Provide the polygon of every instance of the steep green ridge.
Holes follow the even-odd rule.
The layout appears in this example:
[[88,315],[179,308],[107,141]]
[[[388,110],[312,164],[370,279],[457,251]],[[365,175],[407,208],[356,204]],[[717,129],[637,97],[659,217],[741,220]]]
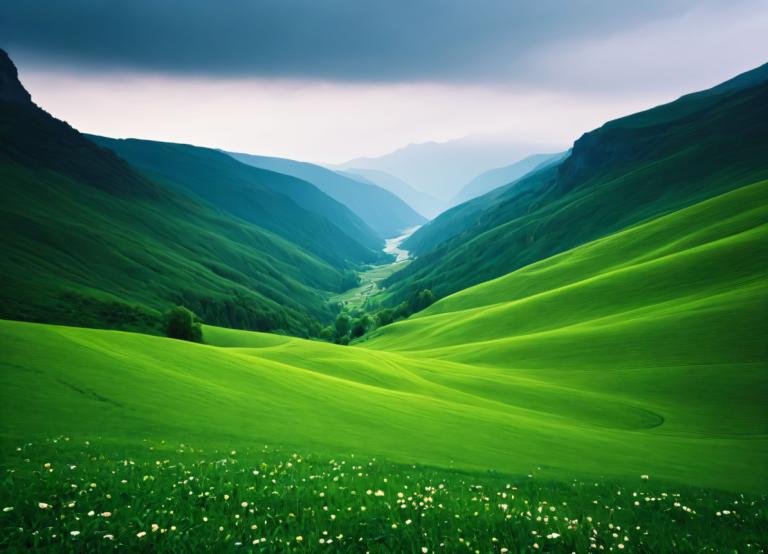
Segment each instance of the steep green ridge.
[[565,156],[564,152],[554,154],[537,154],[526,157],[512,164],[502,167],[494,168],[483,173],[474,178],[463,187],[451,200],[450,205],[457,205],[487,193],[499,187],[503,186],[519,179],[528,173],[542,166]]
[[763,405],[768,388],[768,351],[759,330],[765,328],[768,285],[764,254],[768,252],[768,181],[762,181],[590,243],[447,298],[413,318],[381,329],[365,344],[347,347],[280,336],[206,327],[207,346],[135,334],[9,322],[0,322],[0,339],[4,355],[0,386],[0,427],[2,434],[20,437],[58,433],[103,434],[132,444],[149,435],[159,439],[226,445],[274,443],[320,452],[350,451],[411,462],[567,478],[583,476],[635,477],[650,473],[651,478],[737,490],[767,490],[768,422]]
[[192,193],[219,208],[280,235],[319,257],[339,267],[344,267],[347,263],[373,262],[381,259],[382,240],[362,221],[345,207],[310,184],[294,177],[246,165],[217,150],[187,145],[134,139],[120,140],[88,135],[91,140],[111,150],[156,181],[173,186],[186,193]]
[[[150,181],[108,150],[99,147],[65,123],[55,119],[25,98],[0,101],[0,228],[4,236],[0,250],[0,271],[3,276],[0,291],[0,318],[156,331],[157,311],[181,301],[210,323],[263,330],[282,330],[306,336],[315,319],[328,320],[332,315],[325,302],[325,291],[340,291],[348,287],[349,275],[274,234]],[[8,83],[18,83],[14,66],[6,56],[0,65],[5,90]]]
[[[683,97],[672,103],[611,122],[577,140],[570,156],[556,168],[547,167],[516,182],[513,186],[454,209],[418,231],[403,245],[420,258],[389,280],[390,292],[397,300],[420,288],[430,288],[440,297],[506,273],[631,225],[768,176],[764,153],[768,150],[768,64],[713,89]],[[454,236],[441,243],[442,234]]]
[[396,237],[404,230],[423,223],[427,220],[396,195],[376,185],[355,180],[317,165],[287,159],[239,153],[228,153],[235,159],[249,165],[294,176],[309,182],[329,196],[348,207],[372,228],[383,238]]

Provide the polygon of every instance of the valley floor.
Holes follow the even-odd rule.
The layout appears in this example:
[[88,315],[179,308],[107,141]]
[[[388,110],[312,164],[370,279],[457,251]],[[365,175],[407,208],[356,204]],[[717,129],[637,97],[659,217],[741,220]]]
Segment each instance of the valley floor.
[[398,237],[387,239],[384,252],[395,256],[395,260],[391,263],[372,266],[368,269],[358,274],[360,282],[359,286],[334,296],[329,300],[333,303],[339,303],[350,308],[363,308],[370,298],[381,292],[380,284],[395,272],[405,268],[410,259],[410,253],[400,247],[401,243],[413,234],[420,226],[415,226],[405,231]]

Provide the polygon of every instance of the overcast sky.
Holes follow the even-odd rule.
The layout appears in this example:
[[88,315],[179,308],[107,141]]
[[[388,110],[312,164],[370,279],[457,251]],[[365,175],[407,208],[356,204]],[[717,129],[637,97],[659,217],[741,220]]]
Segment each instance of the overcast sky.
[[768,2],[764,0],[647,0],[643,1],[577,0],[324,0],[133,0],[126,2],[87,0],[4,0],[0,5],[0,46],[10,53],[35,101],[81,130],[110,136],[156,138],[322,162],[341,162],[354,157],[383,154],[411,142],[444,141],[478,133],[537,148],[567,147],[581,133],[610,119],[712,85],[768,61]]

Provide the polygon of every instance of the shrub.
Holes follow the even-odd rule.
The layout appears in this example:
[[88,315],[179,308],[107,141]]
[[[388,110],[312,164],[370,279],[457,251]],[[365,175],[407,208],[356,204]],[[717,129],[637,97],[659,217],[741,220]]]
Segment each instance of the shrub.
[[386,308],[380,311],[376,314],[377,326],[383,326],[391,324],[396,318],[396,314],[395,309],[391,308]]
[[436,301],[434,295],[430,289],[423,289],[417,293],[410,299],[410,303],[411,313],[415,313],[424,309],[428,307]]
[[356,320],[355,321],[351,328],[351,338],[358,338],[364,335],[371,327],[373,323],[372,319],[368,315],[364,315]]
[[340,314],[337,318],[335,323],[337,343],[338,342],[342,345],[341,339],[347,338],[350,330],[350,318],[345,314]]
[[164,318],[164,326],[166,335],[171,338],[196,342],[202,342],[202,327],[196,315],[190,310],[182,306],[175,306],[166,312]]

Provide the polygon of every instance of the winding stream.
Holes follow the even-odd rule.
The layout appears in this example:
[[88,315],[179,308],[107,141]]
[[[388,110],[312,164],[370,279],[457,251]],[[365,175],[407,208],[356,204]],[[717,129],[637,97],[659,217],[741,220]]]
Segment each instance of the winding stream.
[[418,225],[405,230],[400,236],[394,238],[386,239],[383,251],[386,253],[395,255],[397,259],[392,263],[400,263],[409,259],[411,254],[406,250],[400,248],[400,245],[421,227]]

